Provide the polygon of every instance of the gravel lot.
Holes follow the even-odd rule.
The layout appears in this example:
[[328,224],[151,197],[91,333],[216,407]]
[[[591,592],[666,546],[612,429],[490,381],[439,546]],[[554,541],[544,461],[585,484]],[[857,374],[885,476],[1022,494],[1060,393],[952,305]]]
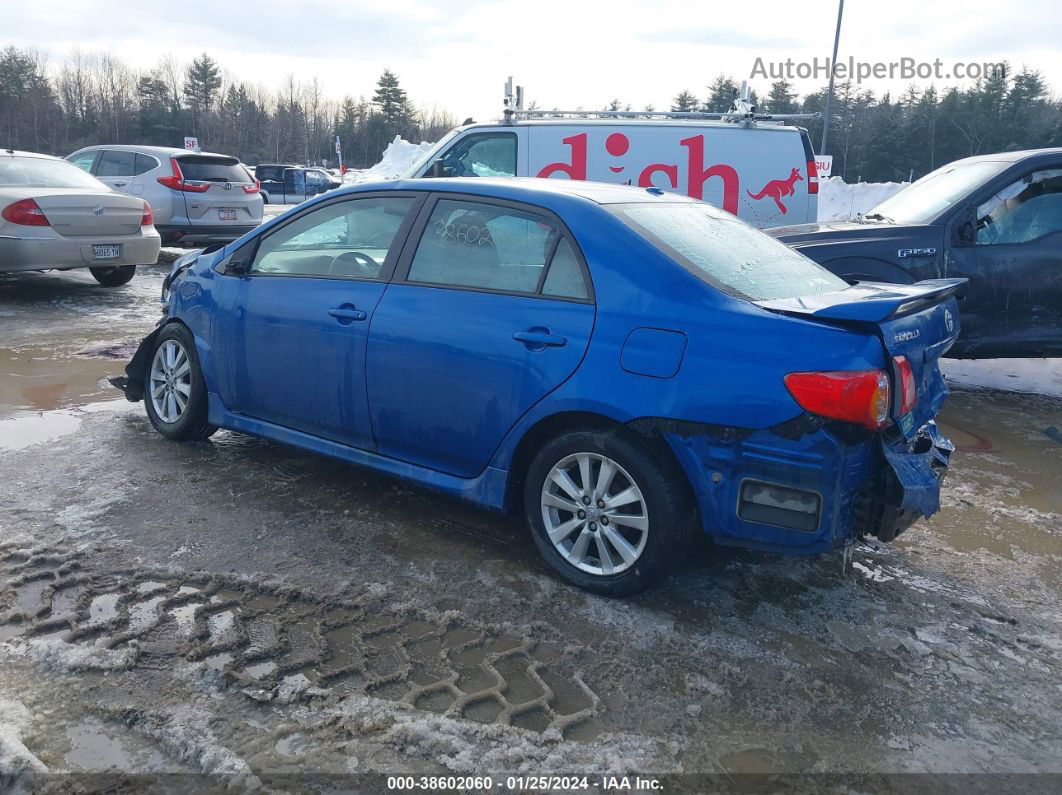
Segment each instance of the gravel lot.
[[[1042,431],[1062,424],[1062,399],[965,389],[954,392],[942,420],[960,449],[945,489],[943,512],[890,545],[858,545],[847,569],[840,554],[798,560],[699,545],[689,565],[655,590],[627,601],[608,601],[566,586],[548,572],[518,524],[389,479],[258,439],[222,432],[208,442],[182,447],[153,433],[140,405],[125,404],[107,384],[155,321],[163,268],[143,268],[127,287],[108,291],[80,272],[0,276],[0,782],[20,771],[211,774],[239,784],[292,787],[296,774],[318,774],[299,785],[322,792],[348,773],[368,791],[383,791],[381,773],[670,774],[671,791],[698,791],[693,774],[849,774],[859,782],[886,773],[1062,773],[1062,610],[1062,446]],[[1021,788],[1054,788],[1062,778],[1027,777]]]

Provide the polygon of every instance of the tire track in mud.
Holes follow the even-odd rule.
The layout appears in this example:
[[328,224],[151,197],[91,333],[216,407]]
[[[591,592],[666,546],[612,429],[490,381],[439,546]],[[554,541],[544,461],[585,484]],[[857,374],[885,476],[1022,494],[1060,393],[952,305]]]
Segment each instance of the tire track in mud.
[[529,633],[470,623],[454,611],[435,611],[382,604],[387,589],[373,588],[351,599],[326,601],[293,587],[260,583],[218,575],[149,570],[87,571],[86,554],[48,546],[31,548],[0,544],[0,640],[46,640],[109,652],[124,652],[131,668],[167,670],[179,659],[203,665],[255,700],[285,702],[321,696],[359,694],[407,704],[418,710],[488,724],[509,725],[571,739],[592,738],[598,731],[603,704],[580,671],[580,657],[586,650]]

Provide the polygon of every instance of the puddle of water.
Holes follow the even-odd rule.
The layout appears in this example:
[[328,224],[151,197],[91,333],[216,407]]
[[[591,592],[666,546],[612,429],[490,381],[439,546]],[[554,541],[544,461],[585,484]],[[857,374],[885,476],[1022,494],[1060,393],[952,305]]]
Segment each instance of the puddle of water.
[[165,601],[165,596],[157,596],[131,606],[129,613],[130,617],[129,632],[133,634],[141,634],[159,622],[158,605]]
[[42,579],[29,582],[18,587],[16,599],[16,607],[19,611],[33,616],[44,607],[44,594],[52,584],[51,579]]
[[34,415],[0,420],[0,450],[19,450],[32,445],[51,440],[72,432],[80,425],[81,420],[75,413],[66,411],[53,411]]
[[203,662],[209,670],[221,671],[228,664],[234,660],[234,655],[225,652],[213,655],[204,658]]
[[207,624],[209,633],[210,641],[211,645],[218,645],[229,642],[235,639],[235,617],[232,611],[227,610],[214,615],[209,616]]
[[134,771],[160,771],[175,770],[174,766],[155,748],[142,738],[106,725],[95,719],[87,719],[65,726],[65,733],[69,749],[64,756],[66,766],[75,770],[101,771],[105,770]]
[[118,601],[121,595],[116,593],[103,594],[93,599],[89,606],[89,618],[84,626],[93,626],[107,622],[117,617],[118,613]]
[[143,595],[149,594],[151,593],[167,587],[165,583],[156,581],[146,581],[139,584],[137,588],[137,593]]
[[276,662],[272,661],[267,661],[249,666],[244,669],[244,673],[253,678],[257,679],[268,675],[275,671],[278,667]]
[[172,608],[170,611],[175,620],[179,634],[186,636],[190,635],[194,632],[195,626],[195,614],[198,609],[204,605],[201,603],[191,603]]
[[58,356],[52,351],[45,349],[12,350],[0,348],[0,406],[15,413],[29,411],[47,411],[79,405],[115,396],[115,390],[105,379],[121,373],[125,362],[104,359]]

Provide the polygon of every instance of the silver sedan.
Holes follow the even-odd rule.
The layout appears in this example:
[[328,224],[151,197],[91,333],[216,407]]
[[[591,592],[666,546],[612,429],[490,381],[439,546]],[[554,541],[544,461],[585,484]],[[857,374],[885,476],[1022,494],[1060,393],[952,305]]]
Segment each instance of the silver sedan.
[[160,248],[160,238],[154,226],[151,208],[144,200],[114,192],[104,184],[66,161],[45,155],[11,150],[0,150],[0,272],[26,271],[88,267],[97,281],[106,286],[117,286],[127,283],[133,276],[137,265],[156,263]]

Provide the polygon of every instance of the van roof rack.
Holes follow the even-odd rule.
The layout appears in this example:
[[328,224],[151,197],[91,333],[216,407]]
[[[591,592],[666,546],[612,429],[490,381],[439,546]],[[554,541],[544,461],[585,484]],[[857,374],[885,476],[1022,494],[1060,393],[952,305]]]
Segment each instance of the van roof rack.
[[735,96],[731,110],[724,112],[629,111],[589,110],[527,109],[523,107],[524,91],[523,86],[513,86],[513,79],[510,75],[505,85],[503,124],[514,124],[517,119],[555,118],[606,119],[658,119],[713,120],[749,125],[762,122],[780,124],[790,120],[804,120],[820,118],[822,113],[755,114],[756,106],[750,103],[747,81],[742,82],[740,94]]

